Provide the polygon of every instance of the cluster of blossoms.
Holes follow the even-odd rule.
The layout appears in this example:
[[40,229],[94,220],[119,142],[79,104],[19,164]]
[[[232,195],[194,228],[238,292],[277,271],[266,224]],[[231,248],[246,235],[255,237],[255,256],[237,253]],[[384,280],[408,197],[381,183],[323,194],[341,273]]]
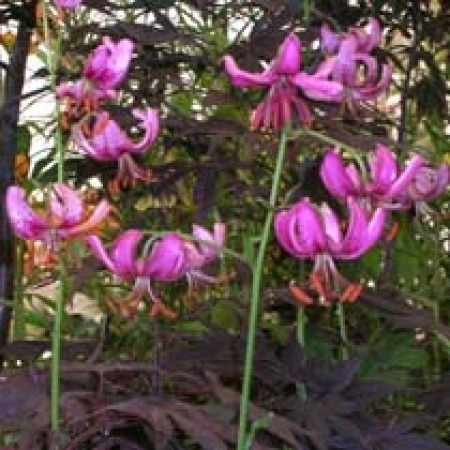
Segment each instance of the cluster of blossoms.
[[[394,152],[379,143],[374,151],[368,155],[368,169],[363,173],[353,164],[346,165],[337,148],[329,149],[324,155],[320,169],[320,174],[323,184],[331,195],[347,203],[349,215],[345,228],[345,235],[340,221],[328,205],[316,206],[311,204],[308,199],[303,199],[289,210],[278,212],[275,221],[275,233],[280,244],[288,253],[297,258],[314,260],[314,266],[310,279],[310,287],[319,294],[319,303],[326,305],[337,298],[341,301],[354,301],[361,293],[361,285],[349,283],[336,269],[333,259],[350,260],[360,257],[377,243],[383,235],[389,212],[393,210],[408,210],[414,207],[420,211],[428,210],[426,203],[444,193],[450,181],[450,168],[445,163],[436,168],[430,165],[422,155],[413,155],[402,170],[398,164]],[[313,303],[311,296],[296,285],[291,285],[291,292],[301,302],[305,304]]]
[[[413,207],[424,210],[427,202],[442,194],[449,184],[450,170],[446,163],[435,169],[420,155],[413,156],[401,171],[393,152],[379,143],[374,152],[368,156],[368,165],[360,170],[353,164],[346,165],[337,147],[325,152],[320,171],[320,175],[323,183],[331,195],[346,203],[348,216],[343,222],[327,204],[319,206],[312,204],[308,198],[304,198],[287,210],[279,212],[275,218],[275,234],[283,249],[295,258],[313,260],[314,264],[310,279],[309,286],[319,297],[319,304],[328,305],[337,299],[344,302],[354,301],[361,293],[362,285],[350,283],[338,272],[334,260],[352,260],[361,256],[374,246],[383,235],[389,211],[409,209]],[[296,118],[303,125],[309,126],[312,120],[306,99],[337,103],[354,114],[357,103],[375,99],[386,90],[390,82],[392,70],[388,64],[379,62],[371,53],[381,40],[381,29],[376,19],[370,18],[368,28],[353,27],[343,34],[334,33],[326,23],[321,28],[320,48],[325,58],[311,74],[301,70],[301,44],[296,35],[291,34],[286,37],[280,48],[277,56],[262,73],[256,74],[240,69],[234,59],[228,55],[224,57],[224,68],[235,87],[269,87],[268,94],[252,113],[251,128],[270,128],[277,132]],[[311,304],[315,301],[308,292],[293,283],[290,289],[295,298],[304,304]]]
[[390,82],[392,70],[388,64],[380,64],[371,52],[381,41],[381,30],[376,19],[371,18],[369,22],[369,32],[362,28],[352,28],[346,33],[341,35],[332,32],[326,24],[321,28],[321,49],[325,57],[312,74],[301,70],[302,52],[301,42],[295,34],[288,34],[281,46],[277,56],[262,73],[251,73],[239,68],[232,56],[227,55],[223,58],[225,70],[234,86],[247,88],[260,87],[269,87],[268,94],[252,113],[250,124],[252,129],[263,127],[278,131],[295,118],[302,124],[309,126],[313,120],[306,99],[343,104],[353,112],[357,103],[363,101],[374,100],[385,91]]
[[117,161],[119,166],[117,177],[109,184],[113,191],[117,191],[121,186],[134,185],[137,181],[150,182],[153,177],[151,171],[143,169],[137,165],[132,155],[141,155],[145,154],[158,136],[160,124],[158,114],[155,109],[149,108],[142,110],[137,109],[133,110],[133,115],[138,122],[144,133],[142,138],[137,142],[128,137],[115,120],[110,117],[109,113],[100,108],[105,100],[114,100],[117,95],[116,89],[126,77],[131,60],[134,47],[133,42],[128,39],[122,39],[115,43],[108,37],[104,37],[103,43],[96,48],[87,60],[81,78],[73,82],[64,82],[57,87],[56,93],[59,98],[65,100],[66,108],[63,117],[63,126],[71,128],[73,140],[79,151],[97,161]]
[[[116,239],[108,253],[98,236],[99,228],[112,210],[111,205],[103,199],[91,212],[75,190],[63,183],[55,183],[44,192],[46,201],[38,212],[26,200],[26,192],[18,186],[8,187],[5,200],[10,222],[16,235],[22,239],[41,242],[49,252],[60,251],[63,241],[82,238],[93,253],[115,275],[125,282],[134,282],[134,289],[128,298],[119,304],[120,311],[125,315],[129,316],[135,313],[145,298],[150,300],[152,305],[150,311],[152,316],[163,315],[173,319],[176,315],[159,297],[151,286],[151,282],[165,282],[187,278],[191,290],[197,283],[213,283],[221,281],[221,277],[214,277],[203,272],[204,268],[218,258],[225,241],[225,224],[216,223],[212,233],[200,226],[193,225],[193,238],[186,238],[175,232],[170,232],[157,239],[149,239],[143,246],[143,251],[137,256],[137,249],[144,237],[144,232],[134,229],[126,231]],[[150,108],[132,112],[144,131],[141,139],[136,142],[127,136],[107,112],[100,109],[102,101],[114,99],[116,95],[115,89],[126,77],[133,50],[133,43],[126,38],[114,43],[109,37],[105,37],[102,44],[95,49],[86,62],[82,78],[74,82],[62,83],[57,90],[57,96],[66,100],[65,123],[77,121],[71,125],[72,139],[82,153],[98,161],[118,161],[119,167],[118,183],[127,178],[134,182],[138,179],[148,181],[149,177],[146,171],[137,167],[131,155],[144,153],[157,137],[159,129],[159,120],[157,112]]]

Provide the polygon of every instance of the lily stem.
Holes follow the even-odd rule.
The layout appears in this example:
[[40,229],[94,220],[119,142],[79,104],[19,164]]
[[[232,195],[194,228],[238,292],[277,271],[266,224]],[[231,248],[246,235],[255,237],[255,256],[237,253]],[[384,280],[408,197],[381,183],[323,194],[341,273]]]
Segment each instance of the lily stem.
[[251,382],[253,373],[254,353],[258,320],[262,276],[265,256],[272,226],[278,192],[287,144],[287,130],[283,129],[281,136],[272,184],[268,209],[257,252],[255,265],[252,272],[252,278],[251,301],[246,346],[244,373],[240,409],[238,443],[237,450],[248,450],[250,443],[247,442],[247,425],[251,386]]
[[342,359],[346,361],[349,357],[348,348],[347,349],[348,340],[346,324],[345,317],[345,310],[344,305],[340,300],[337,305],[337,313],[339,321],[339,326],[340,334],[342,349]]
[[[66,275],[66,268],[64,259],[60,256],[59,265],[59,284],[57,296],[52,337],[51,381],[50,392],[51,396],[50,403],[50,410],[51,428],[53,432],[58,433],[60,428],[60,379],[61,341],[62,325],[64,310]],[[46,57],[51,89],[55,93],[57,80],[57,70],[60,51],[60,41],[58,36],[56,40],[52,40],[50,32],[47,0],[43,1],[43,22],[44,38],[46,46]],[[55,122],[55,128],[54,139],[58,164],[57,181],[61,183],[64,181],[64,152],[61,129],[59,125],[60,107],[58,99],[55,99],[55,106],[53,115]]]

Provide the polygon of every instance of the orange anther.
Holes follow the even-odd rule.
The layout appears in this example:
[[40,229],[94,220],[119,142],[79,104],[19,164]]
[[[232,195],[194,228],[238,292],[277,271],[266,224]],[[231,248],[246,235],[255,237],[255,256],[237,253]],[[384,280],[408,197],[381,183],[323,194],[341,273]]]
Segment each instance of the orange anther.
[[341,303],[342,302],[353,302],[359,297],[361,293],[363,288],[361,284],[350,284],[344,291],[340,298]]
[[160,315],[164,316],[172,320],[174,320],[177,318],[177,314],[160,300],[154,300],[153,304],[151,308],[150,315],[154,318],[159,316]]
[[310,280],[311,286],[319,295],[323,300],[327,300],[327,294],[320,276],[317,273],[313,272],[310,276]]
[[302,289],[298,286],[292,283],[291,283],[289,287],[289,290],[293,297],[302,304],[305,305],[309,305],[313,304],[313,301],[311,297]]
[[386,240],[389,242],[393,240],[397,235],[400,227],[398,222],[394,222],[387,234],[386,236]]

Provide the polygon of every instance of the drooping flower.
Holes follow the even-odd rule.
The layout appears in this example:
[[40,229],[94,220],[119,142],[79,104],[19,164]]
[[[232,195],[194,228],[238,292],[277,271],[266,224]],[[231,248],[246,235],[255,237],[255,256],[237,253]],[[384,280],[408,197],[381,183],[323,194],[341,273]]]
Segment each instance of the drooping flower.
[[260,73],[251,73],[239,68],[235,60],[229,54],[223,58],[225,70],[234,86],[248,88],[268,87],[269,91],[266,97],[254,110],[251,119],[251,128],[256,129],[261,127],[268,128],[278,131],[286,124],[291,122],[296,114],[300,122],[307,125],[311,123],[311,116],[308,106],[300,94],[314,100],[325,101],[335,101],[342,97],[342,84],[327,80],[301,71],[301,42],[295,34],[289,34],[285,39],[280,48],[277,57],[269,63],[267,69]]
[[89,117],[84,121],[73,126],[72,136],[75,143],[81,152],[98,161],[117,161],[119,165],[118,174],[116,180],[120,185],[132,184],[138,180],[149,182],[153,177],[151,172],[140,168],[135,162],[131,154],[144,154],[157,138],[159,130],[159,118],[156,109],[149,108],[145,110],[133,110],[134,117],[140,121],[140,125],[144,130],[144,134],[140,140],[136,142],[128,137],[114,120],[110,118],[108,113],[100,112]]
[[387,147],[381,144],[377,144],[375,151],[368,155],[369,172],[367,178],[363,176],[354,164],[345,165],[342,157],[337,148],[331,149],[324,156],[320,170],[320,176],[327,190],[334,196],[341,199],[345,199],[350,196],[367,199],[371,205],[380,206],[389,209],[406,209],[405,196],[413,181],[425,163],[423,155],[413,155],[402,171],[396,160],[395,154]]
[[76,192],[63,183],[55,183],[48,192],[48,200],[46,208],[41,212],[37,212],[27,203],[25,191],[17,186],[12,186],[8,188],[5,199],[7,212],[13,229],[16,235],[22,239],[43,241],[48,247],[52,247],[59,241],[83,237],[94,232],[110,212],[112,207],[105,200],[101,201],[92,212],[87,214],[82,201]]
[[[314,267],[310,278],[311,286],[319,295],[319,304],[328,305],[333,300],[337,298],[341,301],[354,301],[361,291],[361,286],[349,283],[338,271],[335,265],[334,259],[349,260],[356,259],[373,247],[380,237],[384,227],[387,213],[383,208],[378,208],[369,217],[365,209],[353,198],[349,196],[347,203],[349,214],[348,224],[344,233],[338,218],[328,205],[324,204],[319,208],[312,204],[305,198],[288,210],[280,211],[275,218],[275,234],[279,243],[289,254],[297,258],[314,260]],[[306,304],[313,304],[313,299],[296,285],[292,290],[295,297],[300,301]]]
[[436,168],[428,164],[421,167],[414,176],[408,188],[407,193],[408,200],[414,203],[420,202],[419,203],[431,201],[444,193],[450,182],[450,168],[447,164],[443,164]]
[[363,28],[353,27],[341,35],[332,32],[328,25],[323,25],[321,31],[321,47],[328,59],[320,64],[316,74],[322,77],[342,84],[344,88],[341,93],[340,101],[352,111],[357,102],[374,100],[389,87],[392,75],[392,67],[386,63],[380,63],[375,57],[371,55],[371,51],[381,42],[381,31],[377,19],[369,18],[370,32],[366,32]]
[[224,243],[225,235],[225,225],[221,223],[215,223],[213,233],[194,224],[193,234],[195,239],[202,240],[197,243],[188,241],[175,232],[168,233],[159,240],[146,244],[141,255],[137,255],[137,248],[143,238],[143,231],[132,229],[124,232],[114,243],[111,249],[108,253],[100,239],[94,235],[86,238],[86,242],[95,256],[105,265],[107,269],[126,282],[134,281],[134,288],[127,301],[123,303],[122,310],[127,314],[134,313],[145,296],[153,302],[151,313],[154,315],[162,313],[174,319],[175,313],[162,303],[161,299],[155,294],[151,286],[152,281],[166,282],[178,280],[184,277],[188,279],[190,288],[195,281],[210,283],[219,282],[220,278],[207,275],[201,270],[219,256]]
[[327,55],[332,55],[337,53],[340,46],[346,38],[351,37],[356,41],[358,51],[364,53],[369,53],[381,43],[381,29],[378,21],[371,16],[368,20],[368,28],[358,27],[350,27],[346,33],[337,33],[333,32],[328,24],[324,23],[321,28],[320,35],[321,33],[320,43],[322,52]]
[[115,89],[123,81],[127,74],[131,59],[134,47],[133,42],[127,38],[121,39],[115,44],[109,36],[104,36],[102,44],[95,48],[86,62],[83,73],[84,78],[91,81],[97,88],[107,91]]
[[62,123],[65,128],[69,128],[71,122],[78,120],[98,109],[101,102],[107,100],[114,99],[117,95],[115,90],[124,79],[127,74],[131,60],[134,45],[132,41],[128,39],[122,39],[115,43],[108,37],[104,37],[102,42],[91,54],[88,58],[83,70],[83,76],[79,79],[74,81],[61,83],[56,89],[56,96],[65,102],[65,110],[62,116]]

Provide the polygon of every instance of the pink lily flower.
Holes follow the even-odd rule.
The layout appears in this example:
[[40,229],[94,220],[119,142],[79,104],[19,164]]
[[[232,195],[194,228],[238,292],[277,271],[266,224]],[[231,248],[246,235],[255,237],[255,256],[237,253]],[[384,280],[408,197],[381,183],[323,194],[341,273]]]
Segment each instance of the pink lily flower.
[[421,203],[431,201],[444,193],[450,182],[450,168],[447,164],[443,164],[437,168],[427,165],[422,166],[417,172],[407,190],[407,198],[413,203]]
[[174,318],[176,313],[169,314],[170,309],[166,307],[162,308],[163,303],[153,291],[151,287],[151,281],[169,282],[187,277],[190,288],[195,281],[211,283],[218,282],[220,278],[215,278],[203,273],[201,269],[209,264],[218,257],[224,244],[225,234],[225,225],[221,223],[216,223],[212,234],[202,227],[194,225],[193,237],[202,241],[196,244],[184,239],[177,233],[168,233],[159,240],[152,243],[150,248],[146,247],[143,255],[137,256],[137,248],[143,237],[143,232],[135,229],[128,230],[117,239],[108,253],[100,239],[94,235],[86,238],[86,242],[93,253],[106,267],[110,271],[125,281],[135,281],[135,286],[123,310],[127,315],[136,311],[143,297],[148,296],[153,303],[151,314],[163,313]]
[[343,160],[337,148],[331,149],[324,156],[320,170],[320,176],[327,190],[334,196],[341,199],[345,199],[349,196],[368,199],[370,203],[389,209],[405,209],[404,197],[414,179],[426,162],[422,155],[414,155],[407,164],[405,168],[401,171],[394,154],[389,148],[377,143],[376,151],[369,154],[369,179],[364,179],[354,164],[345,165]]
[[[370,218],[364,208],[353,198],[349,196],[347,203],[350,215],[348,224],[344,235],[339,219],[329,206],[325,204],[318,208],[305,198],[288,210],[277,213],[274,224],[276,237],[281,246],[291,255],[300,259],[314,259],[314,267],[310,278],[311,286],[319,295],[320,304],[329,305],[331,300],[337,297],[337,292],[344,291],[339,297],[340,301],[355,301],[362,289],[359,285],[350,284],[338,271],[333,259],[350,260],[358,258],[369,250],[379,240],[385,224],[387,212],[382,208],[377,208]],[[291,291],[300,302],[307,304],[313,303],[313,299],[298,286],[292,286]]]
[[377,20],[372,17],[369,21],[371,30],[370,34],[361,28],[351,28],[347,33],[340,35],[333,33],[327,25],[323,25],[321,31],[321,48],[328,57],[319,67],[316,74],[324,78],[341,83],[344,87],[340,100],[352,111],[356,102],[374,100],[388,88],[392,75],[392,69],[390,65],[385,63],[380,65],[375,57],[371,56],[370,52],[381,42],[381,31]]
[[104,37],[102,44],[97,47],[89,57],[85,65],[83,72],[83,77],[73,82],[63,82],[56,89],[56,94],[57,98],[65,100],[67,104],[66,109],[62,117],[63,121],[63,125],[67,130],[70,126],[70,122],[77,121],[85,115],[97,110],[101,101],[113,99],[117,96],[115,89],[123,80],[127,74],[132,55],[134,44],[128,39],[122,39],[115,43],[108,37]]
[[310,125],[312,120],[308,106],[299,93],[299,89],[304,96],[314,100],[325,101],[339,101],[342,96],[342,85],[334,81],[329,81],[323,78],[300,71],[301,67],[301,42],[295,34],[291,33],[286,37],[279,50],[277,57],[271,61],[267,69],[260,73],[251,73],[239,68],[235,60],[229,54],[223,58],[225,70],[234,86],[247,88],[260,87],[269,87],[268,96],[254,109],[251,119],[251,129],[256,129],[262,127],[279,131],[285,124],[290,123],[295,114],[304,125]]
[[375,18],[372,17],[368,19],[368,30],[361,27],[351,27],[347,32],[342,34],[333,32],[328,24],[324,23],[321,28],[321,43],[320,43],[322,52],[327,55],[332,55],[338,52],[340,46],[346,38],[351,37],[355,39],[357,44],[357,51],[364,53],[369,53],[381,43],[381,29],[379,23]]
[[157,138],[160,124],[158,114],[155,109],[149,108],[145,110],[133,110],[134,117],[140,121],[140,125],[144,130],[144,134],[140,140],[136,142],[128,137],[114,120],[110,118],[108,112],[99,112],[92,117],[89,117],[90,127],[84,122],[72,126],[72,136],[75,143],[82,153],[98,161],[118,161],[119,168],[116,180],[120,185],[134,183],[138,180],[149,182],[153,177],[151,172],[141,169],[130,155],[135,154],[144,154]]
[[41,213],[34,211],[27,202],[25,191],[17,186],[12,186],[8,188],[5,199],[6,207],[11,225],[16,235],[22,239],[43,241],[50,249],[59,241],[79,238],[95,231],[111,210],[111,206],[105,200],[101,201],[91,214],[86,217],[85,208],[82,201],[74,190],[62,183],[55,183],[50,191],[46,210]]
[[103,43],[94,49],[93,53],[91,53],[84,67],[83,75],[86,79],[91,81],[97,88],[107,91],[116,88],[123,80],[127,74],[131,59],[134,47],[133,41],[125,38],[114,43],[110,37],[106,36],[103,39]]

